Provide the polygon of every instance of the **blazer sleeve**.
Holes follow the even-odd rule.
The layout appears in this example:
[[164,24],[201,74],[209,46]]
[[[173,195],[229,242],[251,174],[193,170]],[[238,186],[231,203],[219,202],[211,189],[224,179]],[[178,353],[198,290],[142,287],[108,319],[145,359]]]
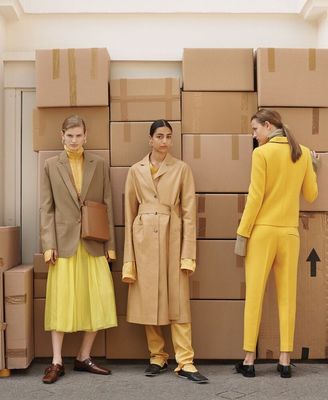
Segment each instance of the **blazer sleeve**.
[[[302,187],[302,193],[305,200],[311,203],[312,202],[317,198],[318,194],[318,192],[317,177],[312,164],[311,154],[309,149],[306,149],[307,165],[306,171],[303,182]],[[304,147],[303,150],[304,152]]]
[[193,176],[191,170],[189,166],[185,164],[182,179],[180,202],[181,202],[182,235],[181,255],[180,259],[189,259],[196,260],[196,205],[195,186]]
[[253,151],[252,158],[251,183],[250,181],[249,191],[245,207],[237,232],[237,234],[245,237],[249,238],[256,220],[258,214],[262,205],[263,200],[265,191],[266,177],[266,162],[264,157],[259,150],[259,147]]
[[41,239],[43,251],[51,249],[57,249],[56,233],[55,220],[55,207],[52,188],[51,183],[49,172],[49,166],[47,160],[45,162],[43,174],[41,184],[41,204],[40,211]]
[[134,180],[134,173],[132,168],[130,168],[127,177],[125,185],[125,231],[124,254],[124,263],[135,262],[135,258],[133,240],[133,223],[137,215],[139,203],[137,197],[135,189]]
[[104,183],[103,181],[104,189],[104,203],[106,204],[109,224],[109,241],[105,242],[105,251],[109,252],[107,251],[115,252],[115,239],[114,222],[112,202],[112,195],[110,182],[109,177],[108,164],[105,162],[103,162],[104,170]]

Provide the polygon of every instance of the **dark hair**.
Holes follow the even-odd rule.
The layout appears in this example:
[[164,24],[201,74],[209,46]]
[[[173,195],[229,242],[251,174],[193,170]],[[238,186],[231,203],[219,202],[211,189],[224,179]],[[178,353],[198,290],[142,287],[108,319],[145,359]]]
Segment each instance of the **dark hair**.
[[301,147],[292,134],[289,129],[282,121],[280,114],[276,111],[268,109],[261,109],[251,117],[251,121],[255,118],[260,125],[264,125],[266,121],[273,125],[278,129],[282,129],[283,133],[287,138],[290,148],[292,161],[295,162],[301,157],[302,153]]
[[71,115],[65,119],[62,125],[62,132],[65,133],[65,131],[71,128],[80,127],[82,127],[85,134],[86,130],[86,125],[84,121],[80,116],[76,115]]
[[162,119],[154,121],[150,127],[150,129],[149,134],[152,138],[157,128],[163,127],[167,127],[168,128],[173,132],[172,126],[170,124],[167,120]]

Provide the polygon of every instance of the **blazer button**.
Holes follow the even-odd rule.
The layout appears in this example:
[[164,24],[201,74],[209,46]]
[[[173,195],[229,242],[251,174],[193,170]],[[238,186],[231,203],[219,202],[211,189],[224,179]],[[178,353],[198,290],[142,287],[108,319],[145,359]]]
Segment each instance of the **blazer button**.
[[82,221],[79,219],[78,218],[77,223],[80,223]]
[[155,212],[155,215],[159,214],[157,213],[159,212]]
[[154,233],[158,233],[158,230],[156,229],[155,228]]
[[154,195],[154,198],[157,198],[157,195]]

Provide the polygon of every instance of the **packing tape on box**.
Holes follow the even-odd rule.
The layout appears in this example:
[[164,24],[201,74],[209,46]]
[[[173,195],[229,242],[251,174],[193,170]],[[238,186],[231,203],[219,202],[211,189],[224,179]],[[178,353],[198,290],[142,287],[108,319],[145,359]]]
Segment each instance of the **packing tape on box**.
[[47,279],[48,273],[46,272],[34,272],[34,279]]
[[[200,125],[201,119],[202,110],[203,98],[203,94],[200,92],[194,92],[192,96],[192,112],[191,118],[192,122],[191,125],[191,130],[192,132],[201,133]],[[187,108],[185,105],[183,107]],[[185,103],[184,101],[183,104]]]
[[266,350],[266,359],[274,359],[274,352],[271,350]]
[[6,358],[23,358],[27,357],[27,348],[23,348],[21,349],[7,349],[6,352]]
[[231,135],[231,156],[232,160],[239,160],[239,136],[237,135]]
[[316,49],[311,48],[309,49],[308,50],[308,65],[309,71],[315,71],[316,69]]
[[25,295],[7,296],[5,296],[5,302],[8,304],[13,304],[17,305],[21,304],[25,304],[27,300],[27,296],[25,293]]
[[201,157],[201,136],[199,135],[193,135],[193,158],[196,159],[200,159]]
[[249,97],[248,93],[244,92],[246,93],[241,93],[241,132],[239,133],[247,133],[249,130],[249,109],[248,105],[249,101]]
[[305,230],[309,230],[309,224],[310,214],[300,213],[299,217],[301,221],[303,229]]
[[268,72],[275,72],[275,49],[273,48],[268,48]]
[[91,61],[90,78],[93,80],[95,80],[97,77],[98,57],[98,49],[96,48],[92,48],[91,51]]
[[69,77],[69,87],[70,105],[72,106],[76,106],[77,104],[77,85],[76,72],[75,53],[75,49],[68,49],[68,57]]
[[197,212],[200,213],[205,213],[205,209],[206,207],[205,202],[206,204],[206,195],[198,195],[197,198]]
[[238,208],[238,212],[239,214],[243,213],[245,206],[246,200],[246,196],[243,194],[238,194],[237,199]]
[[131,124],[126,122],[124,123],[123,124],[123,141],[126,143],[130,143],[131,141]]
[[206,237],[206,218],[204,217],[199,217],[198,220],[198,237]]
[[193,280],[192,283],[192,297],[197,298],[201,297],[200,296],[200,284],[199,280]]
[[128,120],[128,103],[143,102],[165,102],[165,119],[170,120],[174,119],[173,116],[173,106],[175,101],[180,101],[180,94],[172,94],[173,86],[173,78],[165,78],[165,94],[161,95],[128,95],[127,88],[127,79],[120,79],[120,96],[111,96],[111,103],[115,102],[120,104],[121,110],[121,119],[124,121]]
[[54,80],[59,79],[60,75],[60,50],[58,49],[53,49],[52,52],[52,79]]
[[235,264],[237,268],[243,268],[244,266],[244,257],[241,257],[237,255],[235,255]]
[[[241,282],[240,285],[240,297],[243,299],[245,299],[246,295],[246,282]],[[241,258],[240,256],[239,258]]]
[[318,135],[319,133],[319,128],[320,130],[319,123],[319,112],[320,112],[319,108],[313,108],[312,111],[312,135]]
[[0,322],[0,331],[5,331],[7,326],[7,323],[3,322]]

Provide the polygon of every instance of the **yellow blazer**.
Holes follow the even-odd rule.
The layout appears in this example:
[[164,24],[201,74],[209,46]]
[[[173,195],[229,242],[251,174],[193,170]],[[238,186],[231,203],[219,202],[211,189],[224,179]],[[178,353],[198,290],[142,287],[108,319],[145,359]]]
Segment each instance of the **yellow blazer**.
[[[59,257],[69,257],[75,254],[80,240],[81,224],[81,215],[76,191],[70,177],[71,171],[69,161],[66,152],[64,151],[59,155],[45,160],[44,171],[41,186],[41,206],[40,210],[41,220],[41,238],[43,251],[50,249],[56,249]],[[94,256],[103,256],[109,250],[115,251],[114,226],[112,207],[112,200],[108,169],[107,163],[96,155],[84,153],[83,172],[82,188],[80,197],[82,201],[89,200],[105,203],[107,205],[110,234],[110,241],[103,243],[90,240],[83,240],[83,243],[88,253]]]
[[302,151],[302,155],[299,160],[293,163],[291,159],[290,148],[286,137],[277,137],[272,138],[268,143],[257,148],[253,151],[252,160],[251,182],[245,208],[237,232],[240,236],[250,237],[254,225],[266,225],[286,227],[298,227],[299,219],[299,200],[301,191],[306,201],[313,202],[318,194],[316,175],[313,169],[310,151],[307,147],[301,146]]

